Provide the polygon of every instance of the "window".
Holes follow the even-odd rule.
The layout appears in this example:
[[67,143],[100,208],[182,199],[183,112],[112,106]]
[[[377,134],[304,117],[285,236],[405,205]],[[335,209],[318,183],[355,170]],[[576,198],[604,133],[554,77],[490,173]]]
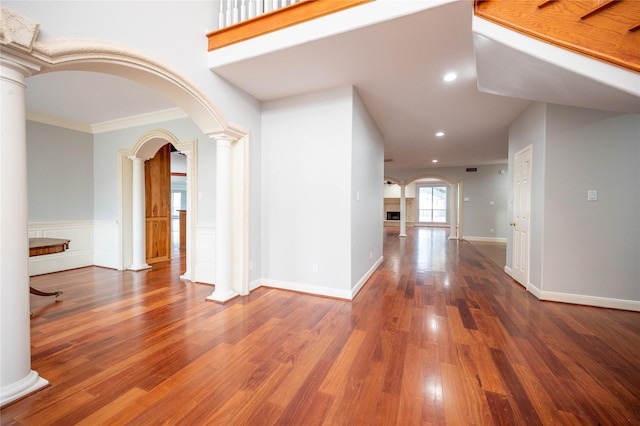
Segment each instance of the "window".
[[179,216],[179,212],[182,208],[182,193],[180,192],[173,192],[172,195],[172,216],[176,217]]
[[417,185],[418,192],[417,196],[418,222],[428,224],[448,224],[448,186],[436,184],[428,184],[426,185]]

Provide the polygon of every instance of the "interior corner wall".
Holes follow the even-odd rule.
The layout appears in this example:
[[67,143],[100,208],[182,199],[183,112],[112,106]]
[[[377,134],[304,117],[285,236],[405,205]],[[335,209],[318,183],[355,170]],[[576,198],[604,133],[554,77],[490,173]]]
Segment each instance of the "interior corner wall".
[[28,185],[29,222],[43,222],[92,220],[94,215],[93,196],[93,150],[92,135],[90,134],[31,121],[26,122]]
[[262,111],[262,282],[270,286],[347,298],[350,296],[350,257],[351,137],[352,87],[342,87],[303,95],[265,102]]
[[[529,283],[540,289],[542,284],[544,216],[545,196],[544,192],[545,184],[545,139],[547,107],[546,103],[534,103],[515,119],[509,129],[508,168],[508,189],[509,197],[507,213],[509,219],[513,218],[513,192],[514,188],[513,175],[515,154],[530,145],[532,146],[531,208],[530,215],[530,244]],[[513,235],[508,231],[507,236],[507,255],[506,266],[511,267],[513,263],[512,254]]]
[[384,176],[384,140],[382,135],[356,91],[353,89],[353,123],[351,177],[351,288],[357,287],[369,275],[371,270],[383,256],[383,187],[382,183]]
[[[543,247],[544,263],[542,291],[555,293],[571,294],[632,301],[640,301],[640,159],[640,115],[626,114],[549,104],[547,108],[546,136],[544,239]],[[597,201],[588,201],[587,194],[591,190],[597,191]]]

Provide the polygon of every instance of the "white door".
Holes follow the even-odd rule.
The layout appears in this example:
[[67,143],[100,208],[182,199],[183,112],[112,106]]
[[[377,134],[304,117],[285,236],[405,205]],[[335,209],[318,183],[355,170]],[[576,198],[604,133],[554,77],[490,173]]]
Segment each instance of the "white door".
[[513,230],[512,273],[512,277],[527,288],[529,277],[530,237],[529,231],[530,227],[531,181],[532,145],[529,146],[515,154],[514,181],[514,208],[513,206],[514,219],[511,223]]

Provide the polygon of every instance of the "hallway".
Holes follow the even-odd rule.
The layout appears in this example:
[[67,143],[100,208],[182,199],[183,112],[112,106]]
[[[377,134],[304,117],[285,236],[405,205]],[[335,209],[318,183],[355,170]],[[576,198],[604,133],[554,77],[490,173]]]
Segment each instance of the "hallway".
[[1,424],[53,425],[62,424],[317,425],[606,424],[640,423],[640,313],[539,302],[466,241],[448,241],[446,230],[435,228],[409,228],[407,238],[397,238],[397,229],[386,228],[384,262],[352,302],[263,288],[223,305],[204,301],[212,287],[178,281],[182,258],[152,266],[152,270],[137,273],[92,267],[31,278],[31,284],[43,290],[62,289],[61,300],[32,296],[32,367],[52,385],[1,410]]

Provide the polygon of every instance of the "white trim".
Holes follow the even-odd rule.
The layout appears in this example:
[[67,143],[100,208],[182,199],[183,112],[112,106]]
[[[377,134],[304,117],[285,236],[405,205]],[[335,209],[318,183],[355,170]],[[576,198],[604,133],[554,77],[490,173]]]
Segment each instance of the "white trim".
[[351,290],[351,299],[353,299],[359,292],[377,269],[382,263],[384,258],[382,255],[372,266]]
[[[512,277],[512,268],[509,266],[505,265],[504,270],[505,273],[511,277]],[[519,282],[518,284],[520,284]]]
[[158,123],[184,118],[188,117],[186,113],[179,108],[178,107],[142,114],[121,119],[112,120],[90,125],[93,134],[130,128],[133,127]]
[[584,295],[544,291],[539,289],[530,283],[526,289],[541,301],[548,301],[584,305],[604,308],[608,308],[633,311],[640,311],[640,301],[610,298],[595,296]]
[[0,388],[0,396],[1,394],[0,405],[2,407],[11,402],[21,398],[30,394],[48,385],[50,383],[45,379],[40,377],[37,372],[31,370],[27,376],[19,381]]
[[28,261],[29,267],[29,276],[38,275],[94,265],[94,222],[90,220],[76,221],[38,222],[32,222],[28,224],[28,234],[29,238],[39,237],[40,238],[61,238],[71,240],[68,249],[63,252],[51,254],[44,256],[29,257]]
[[342,299],[351,300],[351,291],[342,289],[331,288],[326,286],[312,284],[300,283],[267,279],[258,279],[259,284],[258,287],[262,286],[272,288],[316,295]]
[[249,285],[250,292],[261,287],[266,287],[297,292],[302,293],[320,296],[330,297],[348,300],[352,300],[364,286],[382,263],[384,258],[381,256],[364,275],[350,291],[311,284],[299,283],[261,278],[253,281]]
[[482,242],[501,243],[505,243],[506,245],[507,240],[506,238],[500,237],[494,237],[474,236],[463,236],[462,239],[464,240],[476,242]]
[[26,119],[29,121],[45,124],[86,133],[93,134],[91,126],[81,123],[69,120],[67,120],[39,113],[27,111],[26,114]]

